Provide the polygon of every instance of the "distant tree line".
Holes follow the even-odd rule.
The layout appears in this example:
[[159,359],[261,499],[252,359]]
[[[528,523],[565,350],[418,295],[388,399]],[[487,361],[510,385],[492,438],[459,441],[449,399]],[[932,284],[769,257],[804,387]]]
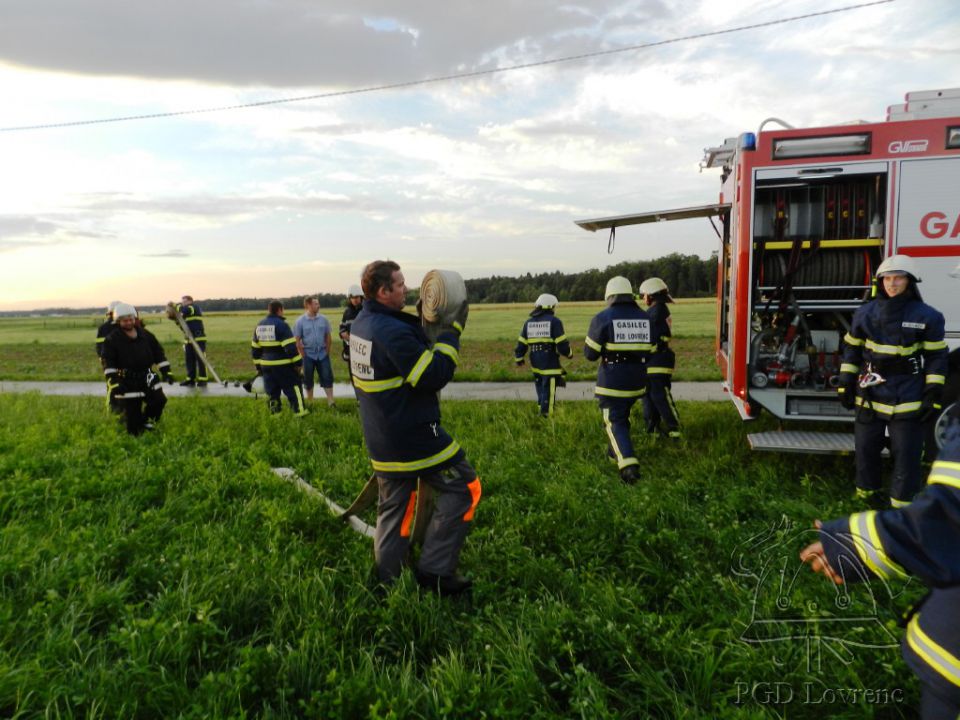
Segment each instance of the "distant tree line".
[[561,301],[602,300],[607,280],[616,275],[626,276],[636,288],[646,278],[659,277],[665,281],[674,297],[708,297],[716,294],[717,254],[706,260],[697,256],[674,253],[658,259],[618,263],[603,270],[593,269],[577,273],[556,272],[533,274],[529,273],[516,277],[495,277],[465,280],[471,303],[533,302],[541,293],[551,293]]
[[[561,301],[595,300],[602,299],[607,280],[614,275],[626,276],[635,287],[648,277],[659,277],[666,282],[673,296],[686,298],[714,296],[716,291],[717,258],[715,253],[707,260],[694,255],[673,253],[658,259],[618,263],[602,270],[594,269],[576,273],[527,273],[516,277],[498,276],[465,280],[471,303],[533,302],[541,293],[552,293]],[[253,298],[249,297],[197,299],[202,311],[243,311],[265,309],[271,299],[279,299],[289,311],[302,309],[304,296],[316,296],[322,308],[336,308],[346,305],[346,296],[341,293],[321,293],[276,298]],[[97,314],[103,312],[104,308],[49,308],[41,310],[0,312],[0,316]],[[407,299],[411,305],[419,296],[419,289],[409,291]],[[161,306],[144,306],[139,308],[141,312],[163,311]]]

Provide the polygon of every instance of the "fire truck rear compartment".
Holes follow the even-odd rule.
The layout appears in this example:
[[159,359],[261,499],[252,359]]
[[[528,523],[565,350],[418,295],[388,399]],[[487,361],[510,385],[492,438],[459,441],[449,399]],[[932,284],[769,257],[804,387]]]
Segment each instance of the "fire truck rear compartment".
[[751,329],[748,374],[750,400],[781,419],[848,420],[853,414],[840,406],[836,388],[839,383],[841,339],[849,328],[854,310],[869,296],[873,274],[883,255],[886,186],[886,172],[857,172],[857,166],[793,171],[792,177],[757,178],[753,221],[751,281]]

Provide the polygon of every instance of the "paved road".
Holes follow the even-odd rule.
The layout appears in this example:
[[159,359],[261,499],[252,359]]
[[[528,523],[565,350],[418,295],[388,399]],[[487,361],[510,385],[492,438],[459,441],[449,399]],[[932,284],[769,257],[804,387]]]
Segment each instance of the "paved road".
[[[463,399],[512,400],[535,401],[536,397],[533,382],[452,382],[442,392],[443,399]],[[0,381],[0,393],[13,393],[36,392],[47,395],[74,396],[104,396],[105,389],[103,382],[58,382]],[[675,382],[672,387],[675,400],[714,401],[725,401],[727,397],[719,382]],[[204,396],[209,397],[250,397],[242,388],[233,386],[224,387],[212,384],[203,389],[181,387],[177,385],[163,386],[164,392],[170,397]],[[593,382],[569,382],[566,387],[557,389],[557,401],[593,400]],[[337,383],[334,387],[334,397],[339,398],[353,398],[353,389],[348,383]],[[322,393],[318,387],[314,396],[322,398]]]

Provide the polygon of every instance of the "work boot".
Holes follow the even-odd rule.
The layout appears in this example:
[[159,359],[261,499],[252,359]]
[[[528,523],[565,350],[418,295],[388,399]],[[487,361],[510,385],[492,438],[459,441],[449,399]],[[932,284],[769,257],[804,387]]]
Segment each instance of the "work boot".
[[207,381],[203,380],[201,380],[196,382],[196,386],[199,388],[203,388],[207,386]]
[[883,490],[873,490],[856,488],[855,498],[864,503],[870,510],[885,510],[890,508],[890,503],[889,498]]
[[441,596],[454,596],[459,595],[470,590],[472,586],[472,580],[458,574],[442,576],[431,573],[424,572],[417,569],[415,575],[418,584],[422,587]]
[[181,382],[179,386],[186,387],[192,387],[196,384],[194,380],[192,379],[188,379]]
[[630,465],[620,469],[620,475],[621,479],[625,484],[632,485],[636,484],[640,476],[639,471],[636,465]]

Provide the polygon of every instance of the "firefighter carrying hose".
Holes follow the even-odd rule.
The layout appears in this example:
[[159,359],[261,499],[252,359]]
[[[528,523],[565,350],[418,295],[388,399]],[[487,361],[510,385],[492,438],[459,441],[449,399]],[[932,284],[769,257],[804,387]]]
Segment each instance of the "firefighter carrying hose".
[[648,314],[636,304],[630,281],[621,275],[610,279],[606,285],[605,296],[608,307],[596,315],[591,321],[585,341],[584,354],[589,361],[600,360],[595,394],[599,402],[608,439],[607,456],[617,464],[621,478],[626,484],[634,484],[639,477],[638,460],[635,456],[630,435],[630,412],[634,404],[645,394],[647,381],[646,364],[659,339]]
[[556,387],[565,385],[564,372],[560,363],[560,357],[572,358],[572,351],[564,330],[563,323],[554,315],[558,300],[553,294],[540,294],[535,303],[535,307],[521,329],[515,351],[515,362],[518,367],[524,364],[524,357],[529,349],[531,370],[533,371],[539,409],[541,417],[551,417],[554,408]]
[[881,453],[885,443],[885,432],[889,434],[894,470],[890,488],[890,499],[894,507],[906,506],[923,486],[921,467],[924,437],[924,423],[938,414],[947,367],[948,350],[944,337],[944,315],[922,301],[916,284],[920,282],[912,257],[894,254],[881,263],[876,274],[876,298],[859,308],[854,315],[850,330],[845,336],[839,388],[841,403],[848,409],[856,409],[855,435],[857,495],[880,509],[887,504],[881,493]]
[[137,310],[131,305],[120,302],[115,307],[116,327],[104,341],[102,358],[108,386],[114,386],[113,397],[121,409],[125,418],[127,432],[137,436],[146,430],[152,430],[159,419],[167,400],[159,385],[161,376],[168,384],[173,382],[169,363],[157,338],[137,323]]
[[[654,277],[646,280],[639,286],[639,292],[648,308],[648,315],[659,339],[647,365],[647,393],[643,398],[643,406],[646,429],[649,434],[665,433],[671,439],[681,439],[679,416],[671,392],[673,374],[676,362],[675,353],[669,346],[672,328],[672,321],[667,304],[674,301],[665,282],[661,278]],[[661,420],[665,427],[661,428]]]
[[882,512],[869,511],[817,525],[820,539],[801,551],[800,559],[838,584],[878,578],[885,580],[915,576],[931,589],[924,599],[910,611],[902,647],[904,660],[921,681],[921,717],[925,720],[960,717],[960,624],[956,620],[960,599],[960,403],[948,411],[944,445],[930,472],[926,487],[909,506]]
[[[441,595],[455,595],[469,590],[473,581],[456,573],[460,552],[469,531],[481,493],[480,480],[457,441],[442,427],[438,392],[452,379],[459,359],[460,334],[466,322],[468,307],[466,299],[458,300],[435,328],[425,328],[415,315],[403,312],[406,292],[405,280],[398,264],[390,260],[368,263],[361,278],[365,298],[362,311],[353,323],[350,338],[351,369],[358,397],[364,437],[380,492],[374,547],[378,582],[388,585],[400,575],[410,545],[412,520],[417,503],[417,482],[428,484],[436,494],[436,506],[425,535],[415,574],[418,584]],[[436,341],[431,347],[426,330],[436,334]]]
[[[206,354],[206,338],[201,308],[194,302],[192,295],[184,295],[181,299],[181,303],[175,305],[175,309],[183,318],[192,336],[202,351]],[[189,387],[206,387],[208,380],[206,366],[189,340],[184,340],[184,353],[187,378],[180,385]]]

